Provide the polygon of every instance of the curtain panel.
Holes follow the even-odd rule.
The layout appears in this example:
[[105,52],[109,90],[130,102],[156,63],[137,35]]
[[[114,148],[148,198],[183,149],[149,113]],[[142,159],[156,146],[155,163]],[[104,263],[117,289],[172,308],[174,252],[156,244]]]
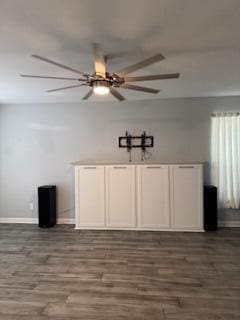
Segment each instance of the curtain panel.
[[240,209],[240,118],[239,113],[214,113],[211,118],[211,180],[212,184],[218,187],[218,199],[220,208],[225,208]]

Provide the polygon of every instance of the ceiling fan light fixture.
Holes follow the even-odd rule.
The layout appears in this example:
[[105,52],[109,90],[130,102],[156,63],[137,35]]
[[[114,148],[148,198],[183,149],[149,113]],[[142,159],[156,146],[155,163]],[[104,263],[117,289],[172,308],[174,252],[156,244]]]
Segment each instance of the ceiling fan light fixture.
[[107,95],[110,91],[110,89],[108,87],[104,86],[97,86],[95,87],[94,88],[94,93],[98,95]]
[[106,95],[110,92],[110,88],[109,90],[108,84],[103,81],[99,82],[97,82],[94,84],[94,88],[93,89],[94,93],[98,95]]

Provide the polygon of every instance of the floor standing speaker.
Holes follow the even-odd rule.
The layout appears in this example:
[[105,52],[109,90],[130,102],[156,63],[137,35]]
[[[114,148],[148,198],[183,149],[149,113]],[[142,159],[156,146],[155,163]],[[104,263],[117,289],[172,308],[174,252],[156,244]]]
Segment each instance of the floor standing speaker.
[[204,229],[207,231],[216,231],[217,229],[217,188],[214,186],[204,186]]
[[39,223],[39,227],[44,228],[53,227],[56,223],[56,186],[50,185],[46,185],[48,186],[44,186],[38,187],[38,203]]

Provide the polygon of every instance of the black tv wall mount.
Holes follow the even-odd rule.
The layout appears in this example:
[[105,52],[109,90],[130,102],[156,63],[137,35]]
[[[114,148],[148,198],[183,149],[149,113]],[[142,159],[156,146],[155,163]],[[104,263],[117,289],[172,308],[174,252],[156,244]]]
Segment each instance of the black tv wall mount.
[[129,153],[130,156],[129,161],[131,161],[131,152],[133,148],[137,148],[141,149],[142,153],[141,152],[142,155],[141,160],[143,161],[145,158],[145,153],[150,153],[146,151],[146,148],[153,148],[154,146],[154,138],[155,137],[146,135],[146,133],[144,130],[143,133],[139,136],[133,136],[126,131],[125,136],[120,136],[119,139],[119,148],[126,148]]

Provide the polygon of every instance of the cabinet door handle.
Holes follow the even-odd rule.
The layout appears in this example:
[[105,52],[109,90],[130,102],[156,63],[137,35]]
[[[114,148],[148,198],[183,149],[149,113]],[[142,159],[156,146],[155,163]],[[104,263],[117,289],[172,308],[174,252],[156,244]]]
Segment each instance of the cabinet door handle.
[[112,168],[116,169],[127,169],[127,167],[121,166],[116,166]]
[[96,167],[92,166],[88,166],[90,167],[84,167],[84,169],[96,169]]
[[162,167],[160,166],[148,166],[147,169],[160,169]]
[[194,166],[180,166],[178,167],[183,169],[186,168],[194,168]]

